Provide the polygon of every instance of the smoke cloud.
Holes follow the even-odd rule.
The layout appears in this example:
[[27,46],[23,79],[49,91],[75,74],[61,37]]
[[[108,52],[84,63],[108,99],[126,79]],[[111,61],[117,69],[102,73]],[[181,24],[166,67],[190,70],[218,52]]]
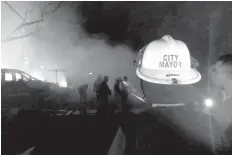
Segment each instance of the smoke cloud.
[[[32,45],[36,61],[41,61],[46,64],[45,68],[50,68],[48,69],[57,68],[64,69],[68,80],[71,81],[74,86],[77,86],[86,83],[90,84],[89,90],[91,94],[92,89],[91,86],[94,82],[98,75],[105,75],[109,76],[109,84],[111,89],[117,77],[128,76],[130,81],[134,86],[138,88],[139,84],[138,80],[135,73],[135,69],[133,65],[133,60],[135,59],[135,55],[129,47],[125,45],[120,45],[112,47],[107,42],[107,37],[103,35],[87,35],[82,28],[81,24],[83,20],[77,13],[77,6],[73,6],[70,4],[63,4],[57,11],[49,15],[44,19],[46,21],[41,24],[39,29],[42,29],[38,32],[37,36],[30,39],[30,44]],[[51,75],[51,73],[47,73],[47,75]]]
[[[11,46],[17,42],[24,43],[24,47],[19,47],[16,49],[23,48],[24,54],[19,49],[17,59],[23,55],[28,57],[35,64],[30,68],[36,68],[40,69],[40,66],[43,66],[43,72],[46,80],[55,82],[55,73],[50,71],[52,69],[62,69],[66,71],[67,78],[75,85],[80,85],[84,83],[92,84],[99,74],[104,76],[105,75],[109,75],[109,82],[111,86],[116,78],[119,76],[128,76],[135,85],[137,81],[135,73],[135,69],[133,65],[133,60],[135,59],[135,55],[127,45],[110,46],[107,42],[107,38],[102,35],[87,35],[81,27],[83,20],[78,14],[78,6],[71,3],[63,3],[54,11],[58,4],[52,4],[48,2],[34,2],[33,7],[35,11],[27,13],[27,17],[28,21],[33,21],[40,18],[41,10],[44,14],[43,21],[31,26],[23,27],[24,33],[35,31],[35,35],[19,40],[8,43]],[[62,77],[61,73],[58,77]]]

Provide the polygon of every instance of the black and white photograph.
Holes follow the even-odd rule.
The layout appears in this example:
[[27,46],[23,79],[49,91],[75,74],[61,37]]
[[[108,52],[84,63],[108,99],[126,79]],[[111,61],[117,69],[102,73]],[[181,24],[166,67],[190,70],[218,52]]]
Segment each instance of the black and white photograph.
[[226,1],[1,1],[1,118],[1,155],[8,155],[232,155],[232,17],[232,1]]

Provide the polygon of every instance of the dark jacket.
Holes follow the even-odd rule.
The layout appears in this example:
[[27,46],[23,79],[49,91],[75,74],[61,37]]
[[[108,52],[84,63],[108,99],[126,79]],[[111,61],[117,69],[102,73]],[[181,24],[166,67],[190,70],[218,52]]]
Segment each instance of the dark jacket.
[[111,90],[109,88],[107,83],[106,82],[102,82],[99,88],[99,95],[102,96],[106,96],[111,95]]
[[118,82],[116,82],[114,86],[114,89],[115,93],[120,94],[121,92],[120,87],[120,83]]
[[85,83],[84,85],[81,85],[78,89],[79,94],[84,95],[85,95],[88,87]]

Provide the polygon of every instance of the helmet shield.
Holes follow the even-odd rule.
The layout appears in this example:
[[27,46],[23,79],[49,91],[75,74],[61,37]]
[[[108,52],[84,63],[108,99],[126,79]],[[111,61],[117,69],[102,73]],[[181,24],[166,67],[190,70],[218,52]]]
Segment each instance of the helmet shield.
[[141,86],[145,97],[148,104],[152,104],[166,107],[167,106],[175,106],[191,103],[195,100],[195,93],[193,92],[193,88],[192,85],[187,85],[171,84],[173,85],[157,84],[152,83],[142,80],[141,81]]

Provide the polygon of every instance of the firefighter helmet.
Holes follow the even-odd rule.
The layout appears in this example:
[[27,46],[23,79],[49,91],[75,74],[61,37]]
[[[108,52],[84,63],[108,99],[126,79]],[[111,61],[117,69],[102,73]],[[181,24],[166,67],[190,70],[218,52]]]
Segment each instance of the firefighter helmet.
[[137,57],[136,72],[137,76],[143,80],[153,83],[162,84],[178,84],[183,85],[196,83],[201,80],[201,75],[196,69],[193,64],[193,61],[196,67],[199,63],[194,62],[195,59],[190,56],[189,50],[186,44],[182,41],[173,39],[170,35],[164,35],[161,39],[153,41],[141,49]]

